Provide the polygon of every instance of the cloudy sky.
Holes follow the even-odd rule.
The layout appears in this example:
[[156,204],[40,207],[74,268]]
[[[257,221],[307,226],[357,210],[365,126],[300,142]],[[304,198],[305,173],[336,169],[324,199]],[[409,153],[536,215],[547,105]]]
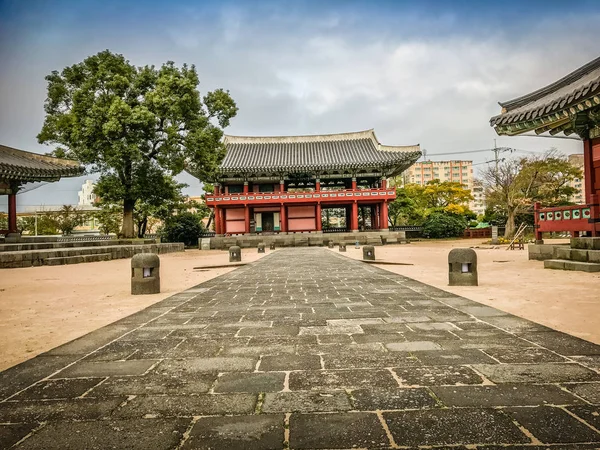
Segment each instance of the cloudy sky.
[[[227,133],[244,135],[275,135],[333,133],[374,128],[381,143],[394,145],[421,144],[431,159],[471,159],[481,167],[492,158],[492,151],[475,153],[471,151],[493,148],[495,135],[488,118],[500,112],[497,102],[517,97],[545,85],[599,56],[600,28],[600,5],[599,1],[505,0],[501,2],[467,1],[225,1],[169,0],[137,2],[77,0],[0,0],[0,144],[41,153],[51,150],[35,140],[44,120],[43,104],[46,97],[45,74],[61,69],[105,49],[124,54],[134,65],[159,64],[169,60],[196,65],[201,78],[200,91],[227,88],[240,108]],[[19,196],[20,205],[75,203],[83,178],[61,180]],[[523,137],[497,139],[497,145],[538,152],[553,146],[568,154],[582,151],[580,141]],[[199,182],[186,175],[190,195],[200,193]],[[0,199],[0,209],[6,210],[6,197]]]

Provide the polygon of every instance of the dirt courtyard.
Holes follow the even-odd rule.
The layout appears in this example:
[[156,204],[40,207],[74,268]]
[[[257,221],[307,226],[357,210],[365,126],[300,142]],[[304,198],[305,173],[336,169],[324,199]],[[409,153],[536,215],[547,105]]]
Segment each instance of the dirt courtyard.
[[[160,255],[161,294],[134,296],[130,294],[131,259],[58,266],[47,266],[0,270],[0,371],[136,312],[176,293],[235,269],[231,268],[212,269],[207,271],[193,270],[194,266],[228,264],[228,252],[188,250],[184,252]],[[253,249],[244,249],[242,261],[251,262],[263,256]]]
[[[140,310],[169,296],[233,269],[229,268],[194,271],[193,267],[210,264],[222,264],[228,261],[227,252],[189,250],[183,253],[161,255],[161,294],[142,296],[130,296],[130,259],[64,266],[50,266],[16,269],[0,270],[0,371],[5,369]],[[476,249],[479,260],[479,287],[447,287],[447,253],[453,247],[483,246],[480,239],[441,242],[419,242],[406,245],[376,247],[376,259],[414,264],[398,266],[380,266],[383,268],[556,329],[600,344],[600,274],[543,270],[543,262],[527,260],[527,251],[506,251],[504,247],[496,249]],[[253,248],[243,252],[243,261],[250,262],[262,257]],[[362,258],[362,251],[348,246],[347,257]]]
[[[409,244],[379,247],[375,248],[376,260],[406,263],[413,265],[379,265],[383,269],[409,277],[430,285],[533,321],[560,331],[600,344],[600,274],[544,269],[542,261],[528,260],[528,250],[507,250],[505,245],[492,248],[480,239],[447,241],[422,241]],[[448,287],[448,252],[455,247],[474,247],[478,257],[479,286],[457,287]],[[348,245],[346,256],[362,260],[362,251]],[[565,243],[569,240],[546,240],[546,243]]]

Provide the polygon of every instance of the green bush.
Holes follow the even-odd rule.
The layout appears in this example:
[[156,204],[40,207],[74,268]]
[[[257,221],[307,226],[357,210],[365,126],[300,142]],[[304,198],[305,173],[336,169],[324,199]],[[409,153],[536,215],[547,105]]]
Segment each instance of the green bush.
[[201,216],[197,214],[189,212],[182,212],[182,213],[169,217],[162,227],[160,231],[161,240],[165,242],[183,242],[188,247],[197,247],[199,238],[204,229],[201,220]]
[[423,226],[423,230],[422,232],[425,237],[432,238],[449,238],[462,236],[467,224],[464,217],[452,214],[439,212],[434,212],[426,220]]

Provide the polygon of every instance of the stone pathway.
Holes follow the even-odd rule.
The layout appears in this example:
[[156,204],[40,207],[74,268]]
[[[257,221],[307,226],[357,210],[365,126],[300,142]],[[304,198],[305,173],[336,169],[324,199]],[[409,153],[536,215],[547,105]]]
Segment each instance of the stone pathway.
[[517,449],[600,449],[600,347],[590,343],[497,310],[319,248],[296,248],[276,251],[261,260],[169,298],[149,308],[13,368],[0,373],[0,447],[26,449],[174,449],[287,449],[396,448]]

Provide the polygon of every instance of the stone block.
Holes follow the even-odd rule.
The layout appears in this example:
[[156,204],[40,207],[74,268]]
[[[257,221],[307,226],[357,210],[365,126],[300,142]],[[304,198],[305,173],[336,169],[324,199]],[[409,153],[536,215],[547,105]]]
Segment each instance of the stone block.
[[571,248],[564,246],[555,246],[553,249],[553,259],[566,260],[570,260],[571,258]]
[[600,263],[600,250],[589,250],[587,251],[588,257],[588,262],[593,263]]
[[151,253],[142,253],[134,256],[131,261],[132,274],[131,283],[131,295],[155,294],[160,292],[160,260],[157,254]]
[[229,262],[241,262],[241,248],[238,246],[233,246],[229,247]]
[[571,249],[570,252],[570,258],[557,258],[560,259],[569,259],[573,261],[586,262],[588,261],[588,250],[576,249]]
[[263,243],[259,243],[257,247],[258,251],[258,253],[265,253],[265,244]]
[[340,243],[339,246],[339,252],[346,252],[346,243]]
[[200,250],[210,250],[211,246],[211,239],[209,238],[200,238],[199,241],[199,246]]
[[594,263],[574,261],[565,261],[565,270],[577,271],[581,271],[591,273],[595,273],[600,272],[600,263]]
[[373,246],[371,245],[366,245],[364,246],[363,247],[363,260],[375,261],[375,250]]
[[577,238],[571,238],[571,248],[577,249],[600,250],[600,237],[581,237]]
[[449,286],[478,286],[477,255],[473,249],[463,248],[457,248],[450,251],[448,256],[449,272]]
[[544,260],[544,268],[549,269],[561,270],[565,270],[565,264],[566,260],[563,260],[551,259],[549,260]]

